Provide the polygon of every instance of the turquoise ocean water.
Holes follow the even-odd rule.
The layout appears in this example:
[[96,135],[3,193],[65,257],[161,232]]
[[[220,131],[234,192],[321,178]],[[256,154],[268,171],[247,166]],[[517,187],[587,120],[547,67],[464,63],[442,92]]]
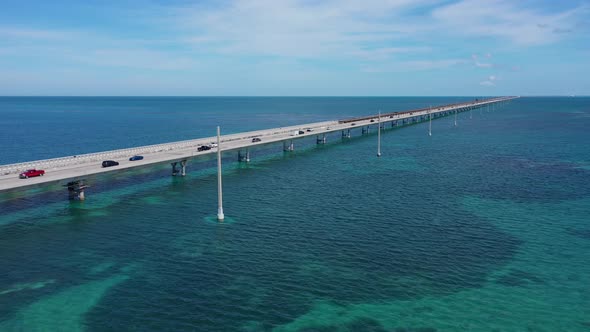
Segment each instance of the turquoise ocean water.
[[[238,164],[235,153],[224,154],[224,206],[227,219],[222,225],[214,220],[217,200],[214,161],[200,159],[189,164],[187,177],[171,177],[168,165],[92,178],[86,202],[68,201],[65,189],[54,186],[0,194],[0,331],[566,331],[590,331],[590,103],[590,98],[520,98],[500,108],[486,108],[460,114],[455,128],[452,116],[433,120],[433,135],[428,137],[428,122],[384,131],[382,138],[382,158],[376,158],[376,132],[363,136],[358,129],[349,141],[333,134],[326,145],[316,145],[312,138],[296,141],[294,153],[284,153],[278,145],[253,151],[250,164]],[[225,133],[276,127],[464,101],[471,98],[0,98],[0,164],[210,136],[219,124]]]

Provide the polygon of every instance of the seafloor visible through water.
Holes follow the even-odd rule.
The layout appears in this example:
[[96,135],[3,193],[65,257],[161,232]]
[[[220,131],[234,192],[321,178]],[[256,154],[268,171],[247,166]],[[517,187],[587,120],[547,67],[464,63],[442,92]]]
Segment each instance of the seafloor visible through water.
[[[459,114],[456,128],[452,116],[433,120],[433,135],[428,137],[428,122],[387,130],[382,135],[382,158],[376,158],[376,131],[366,136],[355,130],[352,140],[329,135],[327,145],[316,145],[313,139],[295,141],[295,152],[283,153],[279,145],[253,151],[250,164],[238,163],[235,153],[224,154],[224,223],[216,222],[217,185],[213,161],[191,162],[187,177],[171,177],[168,165],[93,178],[85,202],[69,202],[64,188],[53,186],[0,194],[0,331],[423,331],[589,331],[590,323],[590,98],[519,98],[502,107],[485,108]],[[0,164],[214,135],[214,126],[221,125],[225,133],[274,127],[455,102],[470,98],[0,98]]]

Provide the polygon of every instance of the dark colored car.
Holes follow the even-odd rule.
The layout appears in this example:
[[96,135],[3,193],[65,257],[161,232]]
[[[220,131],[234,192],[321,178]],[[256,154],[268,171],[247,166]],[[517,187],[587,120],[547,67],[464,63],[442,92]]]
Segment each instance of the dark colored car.
[[197,151],[204,151],[209,150],[212,148],[210,147],[205,145],[201,145],[203,146],[198,147]]
[[107,160],[102,162],[102,167],[108,167],[115,166],[119,165],[119,163],[115,161],[111,160]]
[[261,142],[261,139],[257,137],[256,137],[252,139],[252,142]]
[[134,161],[143,160],[144,157],[139,155],[136,155],[131,157],[130,156],[129,161]]
[[19,174],[19,177],[22,179],[31,177],[42,176],[45,174],[45,171],[43,170],[29,169]]
[[370,120],[371,124],[372,123],[376,121],[373,119]]
[[300,129],[298,133],[301,135],[301,134],[305,134],[305,132],[301,130]]

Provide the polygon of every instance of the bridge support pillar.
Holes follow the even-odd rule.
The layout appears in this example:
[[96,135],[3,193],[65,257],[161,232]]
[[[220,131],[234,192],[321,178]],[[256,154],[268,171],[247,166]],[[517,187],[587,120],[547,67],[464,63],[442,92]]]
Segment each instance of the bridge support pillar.
[[241,162],[250,162],[250,156],[249,151],[250,150],[246,149],[246,153],[244,156],[241,151],[242,150],[238,150],[238,161]]
[[342,138],[351,138],[351,133],[349,128],[347,131],[342,130]]
[[321,139],[319,135],[317,135],[316,139],[316,143],[319,144],[325,144],[326,142],[326,135],[327,134],[323,133]]
[[288,141],[290,142],[284,141],[283,142],[283,151],[288,152],[294,151],[294,145],[293,140]]
[[85,195],[84,190],[89,187],[89,186],[85,184],[84,180],[77,180],[79,181],[74,181],[68,182],[66,186],[67,186],[69,194],[69,199],[72,200],[76,200],[76,199],[81,201],[85,200]]
[[181,176],[186,176],[186,168],[187,160],[183,160],[179,163],[181,163]]
[[175,176],[178,174],[178,171],[176,167],[177,166],[177,162],[173,162],[171,163],[172,169],[172,175]]
[[366,126],[366,128],[364,127],[362,127],[362,134],[368,134],[370,131],[370,126]]

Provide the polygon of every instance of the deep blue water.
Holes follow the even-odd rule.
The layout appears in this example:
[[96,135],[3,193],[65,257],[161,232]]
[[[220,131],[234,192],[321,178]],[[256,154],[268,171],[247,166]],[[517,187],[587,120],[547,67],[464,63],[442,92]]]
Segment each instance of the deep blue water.
[[[590,327],[590,148],[590,98],[520,98],[500,108],[486,108],[460,114],[457,128],[450,117],[433,120],[433,135],[429,138],[427,122],[385,131],[382,136],[382,158],[376,158],[376,135],[354,132],[350,141],[331,135],[326,146],[316,146],[313,140],[296,141],[296,152],[284,154],[279,146],[253,151],[251,164],[239,164],[229,152],[224,157],[224,204],[227,221],[216,223],[216,180],[213,161],[192,162],[186,178],[171,177],[167,166],[94,178],[85,202],[68,202],[63,188],[50,187],[0,195],[0,331],[172,331],[587,331]],[[0,98],[0,164],[208,136],[220,125],[225,133],[282,126],[457,102],[467,98]]]

